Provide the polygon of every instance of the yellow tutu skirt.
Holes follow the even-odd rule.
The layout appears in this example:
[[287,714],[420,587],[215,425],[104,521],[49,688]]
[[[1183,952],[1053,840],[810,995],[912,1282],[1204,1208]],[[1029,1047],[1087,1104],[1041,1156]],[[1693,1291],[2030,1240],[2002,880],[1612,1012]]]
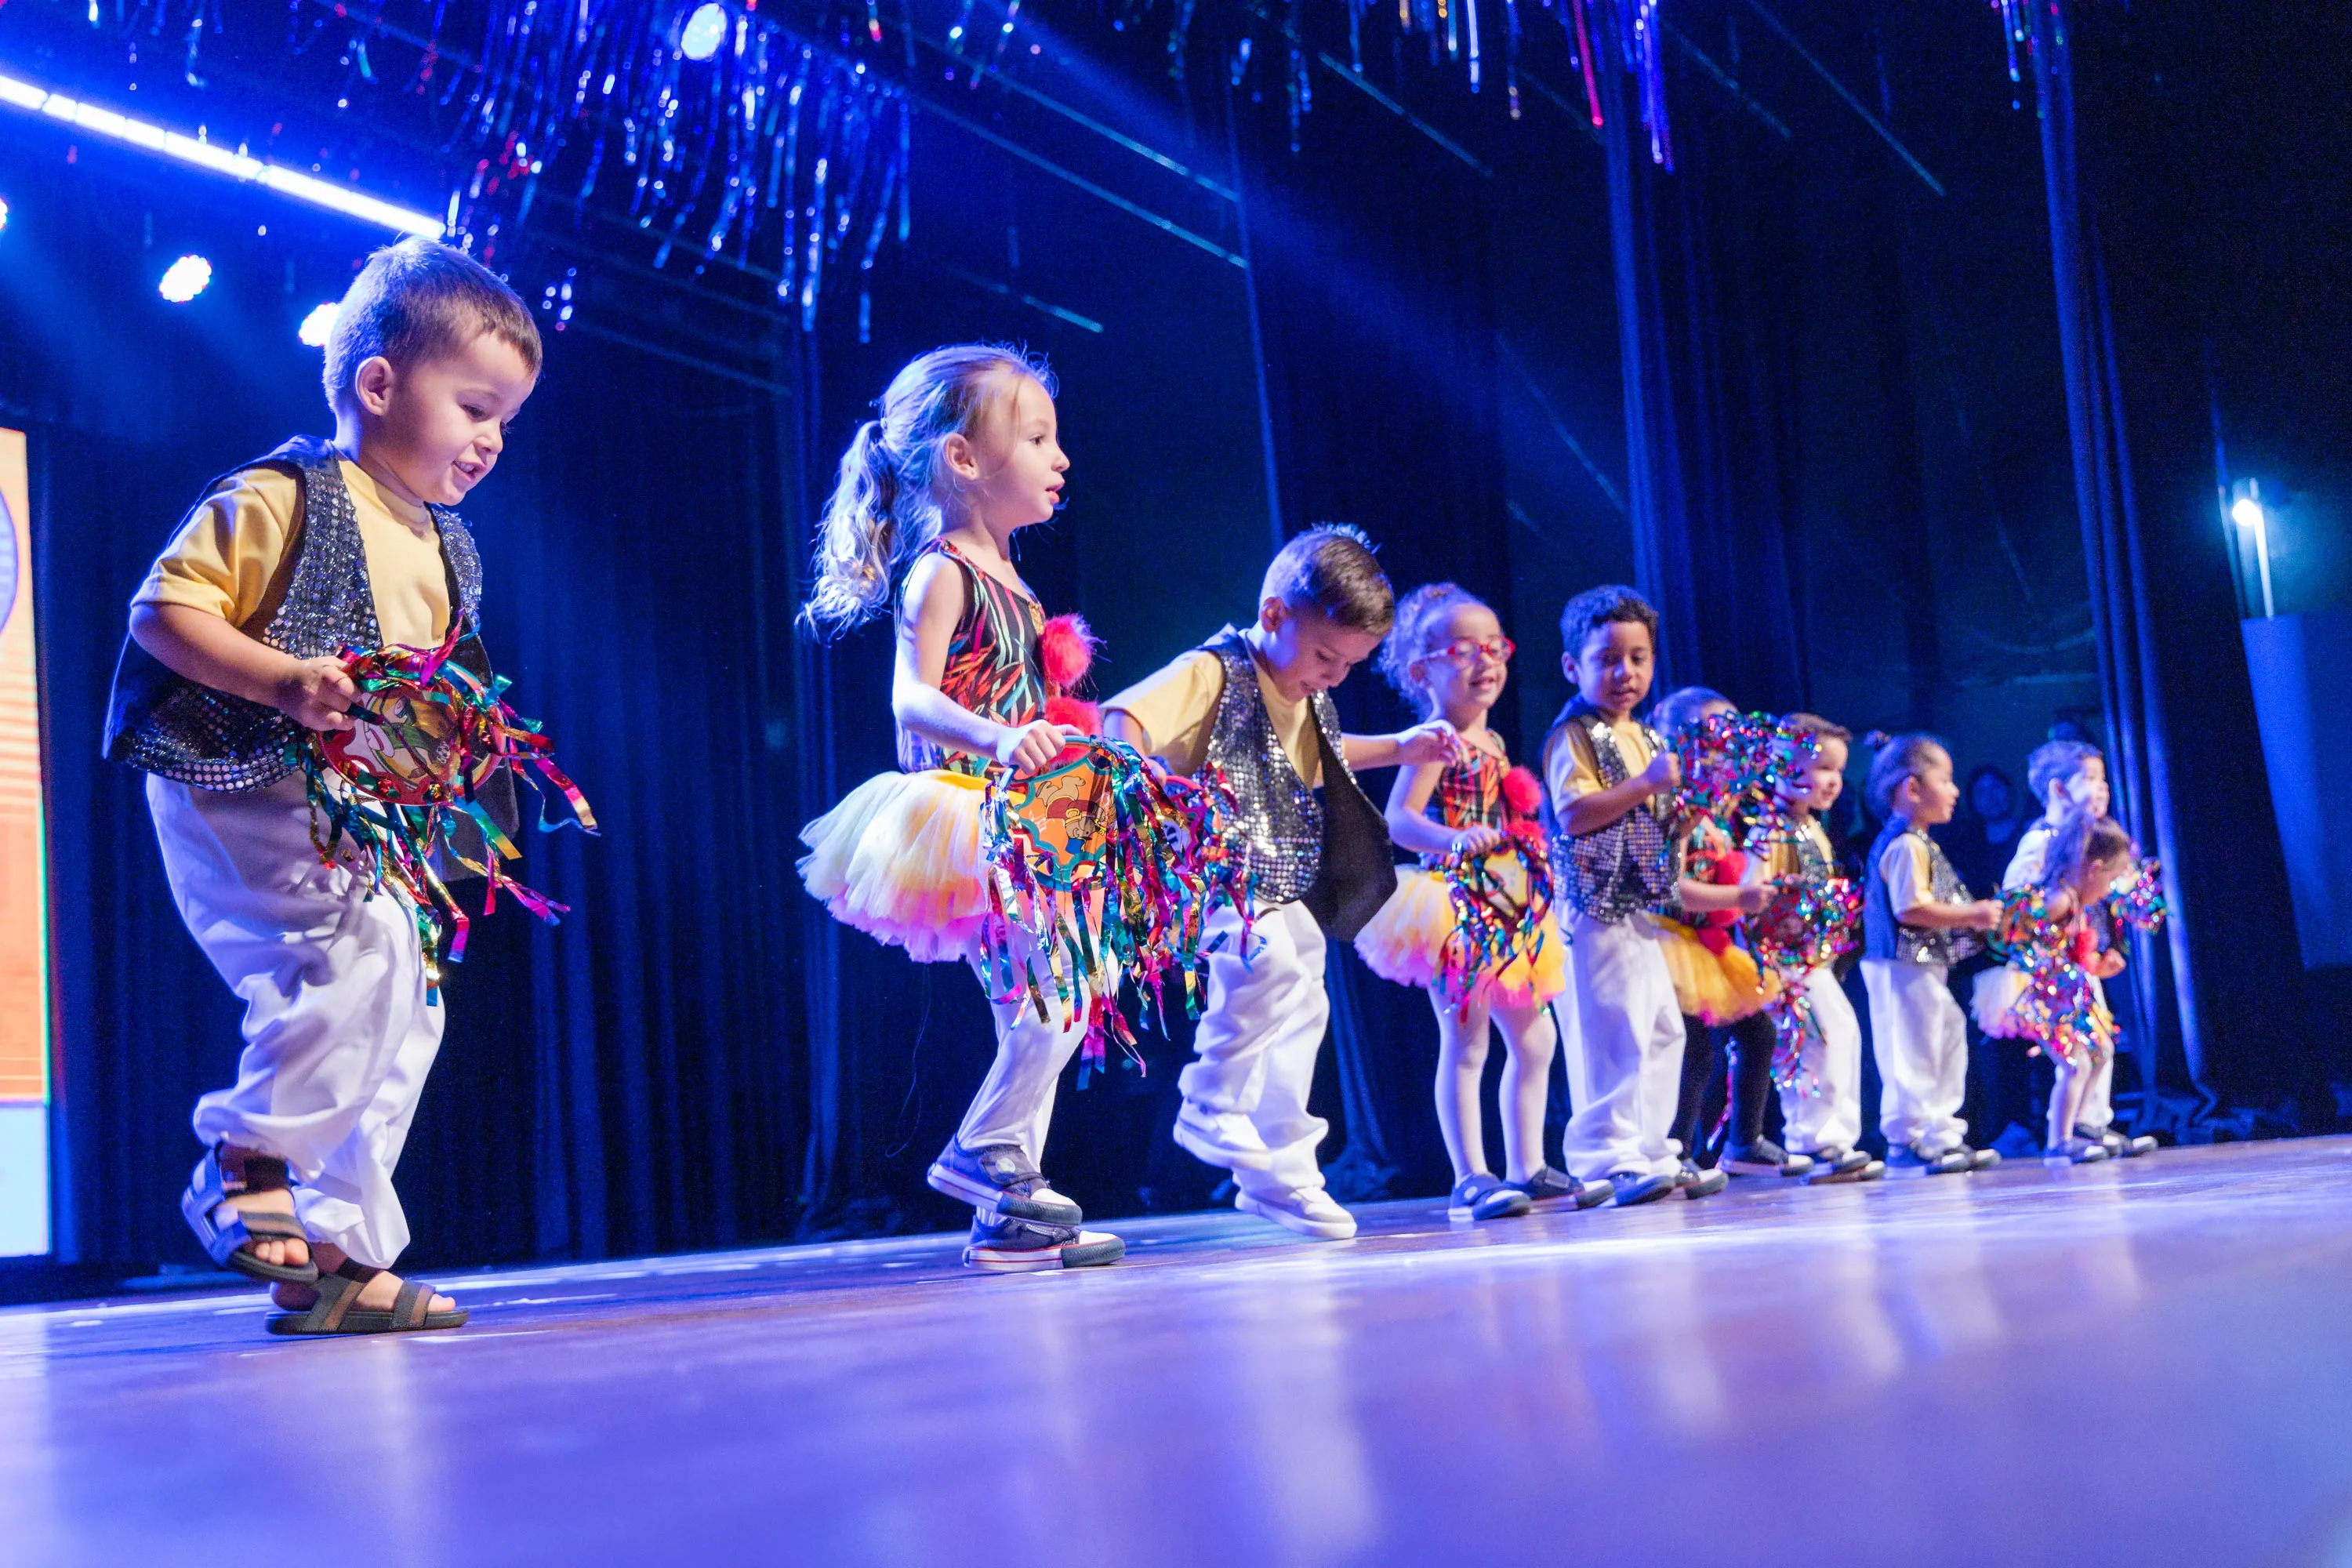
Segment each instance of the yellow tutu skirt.
[[801,837],[810,852],[797,865],[805,888],[840,921],[924,962],[962,962],[971,955],[989,904],[978,828],[982,785],[975,776],[946,772],[880,774],[859,785],[829,812],[803,829]]
[[[1397,891],[1356,937],[1356,949],[1370,969],[1386,980],[1424,988],[1436,984],[1445,973],[1446,946],[1456,931],[1456,918],[1443,877],[1423,868],[1401,870]],[[1548,1002],[1566,990],[1566,944],[1552,919],[1546,917],[1536,952],[1516,951],[1504,963],[1488,965],[1475,983],[1472,997],[1518,1007]],[[1505,855],[1491,860],[1507,897],[1525,899],[1525,868],[1516,856]]]
[[1728,1025],[1756,1014],[1780,994],[1778,981],[1762,974],[1750,952],[1734,944],[1717,953],[1701,942],[1693,927],[1660,916],[1655,922],[1661,933],[1661,944],[1682,1012],[1710,1026]]

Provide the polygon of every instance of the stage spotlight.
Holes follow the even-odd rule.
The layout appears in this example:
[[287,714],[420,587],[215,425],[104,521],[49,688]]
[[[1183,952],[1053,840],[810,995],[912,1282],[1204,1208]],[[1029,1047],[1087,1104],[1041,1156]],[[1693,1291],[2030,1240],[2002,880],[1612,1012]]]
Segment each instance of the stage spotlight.
[[179,258],[166,269],[158,286],[158,291],[164,300],[174,304],[184,304],[193,300],[207,288],[212,279],[213,269],[209,261],[200,256],[189,255]]
[[9,215],[9,206],[5,198],[0,198],[0,233],[5,233],[8,224]]
[[308,313],[298,328],[298,338],[305,346],[322,349],[332,331],[339,312],[339,302],[320,303]]
[[2263,511],[2259,502],[2250,497],[2241,497],[2233,504],[2231,510],[2232,519],[2240,527],[2250,530],[2262,526],[2265,521]]
[[680,29],[678,44],[681,53],[690,60],[701,61],[712,58],[725,40],[730,23],[728,10],[715,0],[706,0],[692,11]]

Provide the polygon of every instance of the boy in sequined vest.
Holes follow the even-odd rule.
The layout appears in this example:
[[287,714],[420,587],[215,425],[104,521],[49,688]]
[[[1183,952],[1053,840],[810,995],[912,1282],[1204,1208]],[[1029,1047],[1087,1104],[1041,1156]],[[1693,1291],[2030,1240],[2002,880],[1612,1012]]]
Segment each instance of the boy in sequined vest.
[[1209,935],[1225,944],[1213,956],[1193,1061],[1182,1071],[1175,1141],[1197,1158],[1234,1173],[1237,1207],[1313,1238],[1352,1237],[1356,1221],[1327,1194],[1316,1152],[1328,1128],[1307,1105],[1329,1013],[1324,983],[1327,939],[1351,940],[1396,888],[1393,852],[1381,813],[1358,785],[1354,770],[1451,761],[1457,737],[1442,720],[1387,737],[1343,735],[1329,691],[1377,648],[1394,619],[1393,593],[1362,533],[1328,524],[1303,532],[1280,550],[1265,574],[1257,618],[1245,630],[1231,627],[1105,704],[1106,732],[1159,758],[1176,774],[1216,769],[1239,804],[1231,831],[1255,893],[1250,953],[1241,952],[1241,919],[1228,907],[1211,919]]
[[1870,799],[1887,819],[1868,858],[1864,895],[1864,940],[1862,967],[1868,994],[1874,1052],[1882,1081],[1881,1125],[1889,1178],[1964,1173],[1999,1163],[1995,1152],[1970,1148],[1958,1113],[1966,1090],[1968,1047],[1965,1016],[1949,989],[1949,965],[1977,951],[1980,933],[1998,923],[2000,905],[1973,898],[1927,828],[1950,821],[1959,795],[1948,751],[1931,736],[1907,733],[1886,742],[1874,759],[1867,784]]
[[[168,882],[189,931],[247,1010],[235,1082],[199,1100],[193,1128],[205,1149],[182,1209],[217,1262],[275,1284],[279,1304],[299,1314],[331,1298],[335,1323],[295,1331],[354,1332],[452,1327],[465,1319],[450,1301],[387,1272],[409,1238],[391,1178],[444,1028],[415,921],[398,897],[322,858],[297,754],[302,731],[349,731],[356,690],[338,657],[344,648],[440,645],[455,619],[471,626],[480,594],[479,559],[455,508],[498,461],[505,426],[535,387],[542,351],[528,310],[503,283],[457,250],[411,238],[371,257],[342,301],[325,354],[324,383],[337,426],[333,442],[300,437],[215,480],[173,536],[134,597],[105,730],[108,757],[142,770]],[[457,658],[487,674],[469,634]]]
[[1672,1134],[1685,1038],[1682,1014],[1652,910],[1670,899],[1680,869],[1665,808],[1681,778],[1675,754],[1654,731],[1633,717],[1654,680],[1657,613],[1630,586],[1595,587],[1568,602],[1561,614],[1562,669],[1579,692],[1558,717],[1542,747],[1546,819],[1558,900],[1573,912],[1569,927],[1571,987],[1555,1005],[1565,1016],[1566,1061],[1573,1113],[1562,1142],[1567,1169],[1580,1181],[1608,1180],[1619,1205],[1645,1203],[1675,1192],[1683,1165]]

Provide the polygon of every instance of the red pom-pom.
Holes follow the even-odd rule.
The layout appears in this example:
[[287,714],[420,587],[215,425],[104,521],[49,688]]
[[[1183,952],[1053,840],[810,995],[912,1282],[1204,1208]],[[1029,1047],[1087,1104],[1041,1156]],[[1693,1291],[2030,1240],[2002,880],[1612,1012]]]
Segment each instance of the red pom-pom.
[[1747,856],[1739,850],[1721,851],[1715,858],[1711,869],[1711,880],[1718,886],[1737,886],[1743,880],[1747,868]]
[[1045,718],[1046,721],[1076,729],[1090,736],[1099,734],[1101,726],[1100,710],[1097,704],[1066,696],[1056,695],[1048,698],[1045,707]]
[[1055,691],[1066,693],[1075,689],[1088,674],[1097,642],[1083,616],[1070,613],[1046,621],[1040,634],[1038,649],[1041,668],[1048,684]]
[[1543,785],[1535,773],[1526,766],[1516,766],[1507,772],[1502,783],[1502,791],[1505,801],[1513,813],[1524,817],[1532,817],[1539,812],[1543,798]]

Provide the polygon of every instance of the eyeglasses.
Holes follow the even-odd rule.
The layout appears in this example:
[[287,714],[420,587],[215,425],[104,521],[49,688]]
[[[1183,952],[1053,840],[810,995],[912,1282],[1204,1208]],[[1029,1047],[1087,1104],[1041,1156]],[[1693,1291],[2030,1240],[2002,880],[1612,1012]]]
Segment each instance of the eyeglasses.
[[1507,663],[1516,651],[1516,645],[1507,636],[1483,640],[1459,637],[1437,650],[1436,654],[1465,668],[1473,666],[1482,656],[1497,663]]

